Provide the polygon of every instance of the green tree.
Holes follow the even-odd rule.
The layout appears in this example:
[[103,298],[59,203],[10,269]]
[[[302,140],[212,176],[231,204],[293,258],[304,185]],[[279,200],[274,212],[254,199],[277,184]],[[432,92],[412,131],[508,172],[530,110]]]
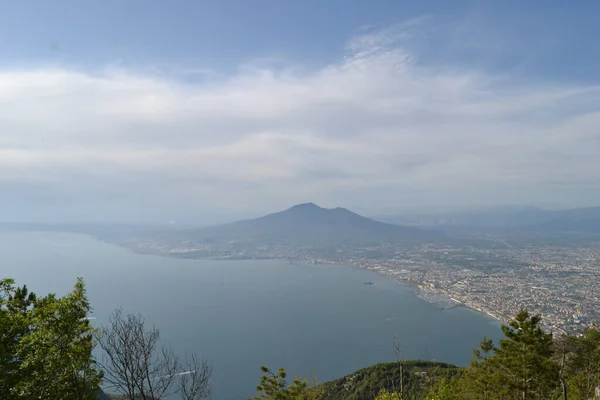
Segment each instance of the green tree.
[[474,359],[470,363],[470,369],[465,372],[465,375],[462,379],[462,386],[466,391],[469,387],[472,391],[471,396],[475,396],[484,400],[494,399],[496,375],[493,363],[489,361],[493,354],[495,346],[491,339],[485,337],[480,343],[479,348],[473,350]]
[[496,348],[490,339],[483,338],[478,349],[474,350],[474,358],[462,374],[450,381],[440,382],[430,391],[428,399],[452,400],[457,399],[487,400],[496,399],[506,400],[527,399],[558,399],[561,393],[561,368],[556,356],[552,335],[544,332],[539,325],[540,315],[531,315],[523,309],[511,321],[508,325],[503,325],[502,330],[505,336]]
[[0,399],[10,398],[10,389],[21,379],[22,373],[19,369],[19,361],[15,355],[17,346],[21,337],[27,333],[28,327],[26,316],[27,311],[32,305],[35,300],[35,295],[28,293],[27,287],[15,288],[13,279],[4,279],[0,281]]
[[465,383],[465,380],[461,377],[457,377],[453,379],[442,379],[435,384],[430,390],[427,396],[426,395],[426,400],[443,400],[474,399],[478,398],[471,393],[469,394],[459,388]]
[[479,348],[473,350],[474,359],[471,360],[469,367],[464,369],[451,379],[442,379],[435,383],[428,393],[426,400],[456,400],[461,399],[488,400],[500,398],[497,381],[498,380],[497,369],[492,359],[495,346],[490,338],[484,338],[480,343]]
[[500,341],[500,346],[496,348],[494,356],[488,359],[498,378],[499,389],[494,398],[521,399],[548,399],[554,397],[558,390],[559,384],[558,374],[559,370],[558,366],[553,359],[553,346],[552,335],[544,332],[539,325],[541,319],[540,315],[531,315],[525,310],[521,310],[511,321],[508,325],[503,325],[502,330],[506,338]]
[[600,386],[600,331],[596,328],[587,328],[580,337],[571,336],[566,338],[569,342],[570,347],[568,355],[567,372],[570,391],[575,396],[570,396],[579,399],[585,399],[594,398],[595,394],[596,388]]
[[79,278],[72,292],[59,299],[54,293],[40,299],[28,292],[26,287],[15,289],[13,280],[3,280],[0,284],[0,327],[1,331],[0,368],[0,387],[2,399],[82,400],[95,398],[101,379],[101,374],[96,368],[92,354],[94,329],[86,318],[91,309],[85,290],[84,281]]
[[252,400],[311,400],[321,398],[320,391],[313,391],[309,389],[307,381],[299,378],[295,378],[290,386],[287,383],[287,372],[281,367],[276,374],[267,367],[261,367],[262,375],[260,383],[256,389],[258,393]]
[[388,392],[386,389],[382,389],[375,399],[376,400],[403,400],[403,397],[401,393]]

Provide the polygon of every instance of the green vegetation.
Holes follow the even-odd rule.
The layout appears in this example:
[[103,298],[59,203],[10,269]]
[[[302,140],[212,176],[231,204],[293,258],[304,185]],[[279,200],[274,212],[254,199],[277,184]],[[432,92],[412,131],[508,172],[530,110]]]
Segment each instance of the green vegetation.
[[[333,381],[322,384],[318,388],[325,394],[322,398],[333,400],[348,400],[373,399],[382,391],[393,393],[399,391],[400,385],[400,372],[399,363],[395,362],[383,363],[359,370],[354,373]],[[412,394],[410,399],[424,399],[430,387],[441,379],[454,377],[460,369],[452,364],[428,361],[403,361],[403,383],[404,392]]]
[[276,374],[265,366],[261,367],[262,375],[260,384],[256,388],[258,394],[251,400],[315,400],[322,397],[317,394],[320,393],[313,388],[309,391],[308,387],[308,381],[296,377],[290,385],[287,384],[287,373],[281,368]]
[[85,288],[82,280],[78,279],[73,291],[60,299],[53,294],[39,298],[28,292],[27,287],[15,287],[13,279],[0,280],[0,399],[21,399],[72,400],[94,399],[102,376],[92,356],[94,330],[86,319],[90,306],[85,294]]
[[371,399],[386,400],[407,399],[422,400],[426,399],[430,389],[439,383],[453,378],[461,373],[461,368],[445,363],[418,360],[416,361],[403,361],[403,379],[404,397],[400,397],[399,391],[400,385],[400,373],[399,363],[395,362],[377,364],[357,371],[349,375],[326,383],[309,385],[307,380],[295,378],[291,384],[287,386],[286,377],[286,372],[282,369],[276,374],[266,367],[262,367],[263,374],[260,385],[256,388],[259,394],[251,400],[356,400]]

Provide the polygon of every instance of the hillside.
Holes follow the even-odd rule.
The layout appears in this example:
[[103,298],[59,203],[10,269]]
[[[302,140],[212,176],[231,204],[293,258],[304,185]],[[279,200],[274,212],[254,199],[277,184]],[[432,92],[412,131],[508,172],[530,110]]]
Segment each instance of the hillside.
[[434,229],[442,231],[446,234],[447,239],[455,239],[454,244],[470,244],[476,247],[485,247],[485,243],[481,239],[487,237],[503,238],[503,243],[510,243],[511,247],[535,245],[582,246],[598,243],[600,239],[600,207],[583,208],[560,210],[545,210],[533,207],[499,207],[486,210],[475,210],[458,213],[404,216],[383,216],[375,218],[384,222],[425,229]]
[[238,241],[265,244],[292,245],[304,245],[313,244],[328,245],[343,244],[348,245],[387,242],[413,242],[439,239],[442,235],[436,232],[421,229],[388,224],[367,218],[341,207],[330,209],[323,208],[311,203],[306,203],[293,206],[286,210],[254,219],[240,221],[232,223],[193,230],[180,231],[179,235],[212,242]]
[[[379,392],[383,389],[394,392],[399,390],[399,365],[395,362],[377,364],[357,371],[341,378],[319,385],[313,389],[322,400],[365,400],[374,399]],[[424,399],[429,388],[443,378],[455,377],[461,368],[450,364],[438,362],[416,360],[418,361],[405,361],[404,374],[404,389],[410,399],[419,400]]]
[[[390,392],[396,392],[399,388],[399,364],[395,362],[387,362],[373,365],[359,370],[338,379],[320,384],[308,390],[313,395],[306,397],[315,400],[373,400],[381,390],[385,389]],[[423,400],[430,388],[444,378],[455,378],[462,369],[454,365],[440,362],[416,360],[404,361],[404,389],[408,399],[415,400]],[[124,396],[114,395],[107,396],[103,393],[97,400],[122,400]]]

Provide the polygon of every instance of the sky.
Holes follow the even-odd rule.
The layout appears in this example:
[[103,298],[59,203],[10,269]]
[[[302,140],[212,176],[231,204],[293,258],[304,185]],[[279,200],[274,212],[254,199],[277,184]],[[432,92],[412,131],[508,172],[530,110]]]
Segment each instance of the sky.
[[531,205],[552,208],[600,206],[600,30],[598,1],[489,1],[309,0],[103,1],[89,2],[58,0],[48,2],[0,0],[0,221],[169,223],[209,224],[258,215],[310,201],[326,207],[342,206],[366,215],[396,214],[486,206]]

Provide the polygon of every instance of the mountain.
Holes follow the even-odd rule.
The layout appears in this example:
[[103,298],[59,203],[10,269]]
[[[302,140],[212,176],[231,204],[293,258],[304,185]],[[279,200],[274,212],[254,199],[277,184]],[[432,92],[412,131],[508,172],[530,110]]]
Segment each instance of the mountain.
[[[481,239],[486,237],[491,238],[502,238],[503,242],[511,247],[527,245],[587,245],[600,242],[600,207],[581,208],[562,210],[545,210],[533,207],[523,206],[519,207],[509,206],[483,210],[476,210],[457,213],[421,215],[414,215],[390,217],[376,217],[376,219],[389,223],[422,228],[436,229],[445,232],[448,238],[455,238],[455,244],[465,244],[470,240],[469,244],[478,247],[485,244]],[[496,240],[492,243],[499,244]]]
[[179,232],[195,239],[203,239],[208,242],[238,241],[268,244],[293,245],[303,245],[364,244],[386,242],[412,242],[435,239],[442,235],[436,232],[384,223],[367,218],[341,207],[330,209],[320,207],[313,203],[297,204],[286,210],[258,218],[188,231]]
[[533,226],[532,228],[541,230],[569,232],[590,233],[600,233],[600,207],[593,207],[591,208],[583,208],[566,210],[562,210],[549,212],[547,220]]
[[467,211],[455,213],[406,216],[375,217],[377,219],[389,223],[423,227],[434,227],[442,229],[463,228],[478,228],[513,229],[523,231],[573,232],[592,233],[600,233],[600,207],[570,209],[564,210],[544,210],[539,208],[527,206],[508,206],[482,210]]
[[[343,377],[317,386],[311,389],[316,398],[331,400],[357,400],[374,399],[381,390],[385,389],[390,392],[399,391],[400,384],[398,363],[393,362],[378,364],[362,369]],[[426,394],[431,386],[442,379],[451,379],[459,374],[461,369],[454,365],[439,362],[418,360],[414,361],[404,361],[404,391],[410,394],[410,398],[419,400],[427,398]]]
[[427,214],[398,216],[387,216],[377,217],[375,219],[390,223],[412,226],[447,228],[467,227],[470,228],[494,228],[517,227],[527,226],[541,223],[547,221],[551,218],[550,211],[528,206],[507,206],[492,208],[449,213]]

